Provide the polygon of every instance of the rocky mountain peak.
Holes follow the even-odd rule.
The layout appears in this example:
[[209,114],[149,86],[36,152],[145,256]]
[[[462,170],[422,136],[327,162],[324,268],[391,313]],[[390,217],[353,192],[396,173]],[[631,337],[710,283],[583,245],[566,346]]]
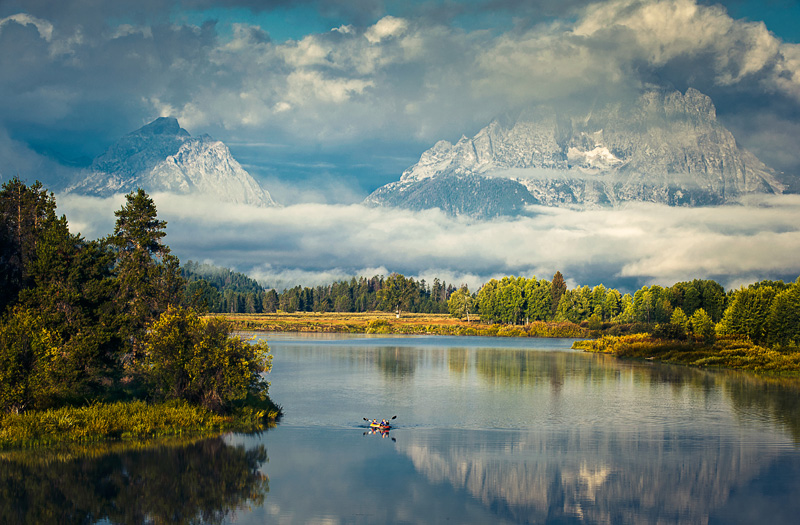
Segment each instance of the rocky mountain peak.
[[172,117],[161,117],[122,137],[102,154],[95,158],[88,173],[67,190],[72,192],[103,196],[130,192],[140,187],[149,192],[165,192],[213,197],[218,200],[260,206],[271,206],[275,204],[268,192],[233,158],[227,146],[207,135],[193,137]]
[[[747,193],[780,193],[783,189],[774,172],[754,156],[739,147],[731,133],[717,121],[714,104],[708,96],[692,88],[684,92],[653,89],[644,92],[632,102],[597,103],[588,111],[559,111],[547,106],[532,107],[494,120],[470,139],[462,137],[455,145],[442,140],[422,155],[419,162],[405,171],[399,181],[380,188],[366,199],[369,204],[419,208],[426,206],[408,199],[420,199],[419,187],[451,194],[424,198],[425,202],[438,202],[448,210],[469,209],[471,215],[481,215],[479,206],[473,203],[467,206],[458,204],[469,200],[506,199],[506,205],[483,206],[488,210],[519,210],[530,203],[554,206],[592,206],[613,205],[627,201],[646,201],[688,206],[727,203]],[[475,194],[478,187],[488,195]],[[487,179],[478,183],[475,176]]]

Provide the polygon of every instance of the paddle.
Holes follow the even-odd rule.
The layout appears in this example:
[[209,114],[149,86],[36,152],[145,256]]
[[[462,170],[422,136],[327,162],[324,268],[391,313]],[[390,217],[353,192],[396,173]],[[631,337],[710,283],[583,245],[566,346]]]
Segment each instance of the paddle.
[[[362,419],[365,421],[371,422],[373,420],[363,417]],[[397,417],[397,415],[394,415],[391,419],[390,417],[390,421],[396,419]]]

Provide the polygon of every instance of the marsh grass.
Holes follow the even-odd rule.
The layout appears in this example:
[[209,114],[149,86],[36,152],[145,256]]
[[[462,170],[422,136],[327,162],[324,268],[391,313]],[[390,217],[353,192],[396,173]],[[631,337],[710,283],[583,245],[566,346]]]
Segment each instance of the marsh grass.
[[161,403],[148,403],[141,401],[106,403],[96,403],[83,407],[69,407],[16,414],[4,414],[0,416],[0,449],[21,448],[30,448],[68,443],[88,444],[106,441],[154,439],[172,436],[207,436],[230,430],[251,431],[261,428],[280,417],[280,409],[268,400],[259,403],[249,400],[233,409],[229,415],[220,415],[182,401],[169,401]]
[[573,348],[591,352],[607,353],[626,358],[650,359],[664,362],[694,366],[744,370],[762,373],[800,376],[800,348],[771,349],[754,344],[745,338],[736,336],[722,336],[713,343],[660,339],[647,334],[632,334],[621,336],[606,336],[593,340],[578,341],[573,344]]
[[284,313],[264,314],[228,314],[224,317],[233,323],[233,330],[246,331],[302,332],[322,332],[420,335],[424,334],[468,336],[531,337],[572,337],[579,338],[588,336],[588,330],[570,322],[555,323],[535,322],[523,325],[485,324],[478,320],[466,321],[453,318],[446,314],[423,314],[405,313],[398,319],[394,313],[384,312],[354,313],[329,313],[304,312],[291,314]]

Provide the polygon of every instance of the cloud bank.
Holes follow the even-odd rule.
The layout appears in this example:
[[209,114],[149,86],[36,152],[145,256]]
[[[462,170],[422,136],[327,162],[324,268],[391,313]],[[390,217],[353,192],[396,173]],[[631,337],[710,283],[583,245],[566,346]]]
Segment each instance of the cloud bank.
[[[311,286],[348,278],[397,272],[431,281],[435,276],[455,285],[467,284],[474,290],[490,278],[512,275],[550,279],[558,269],[572,286],[603,284],[631,291],[645,284],[669,285],[685,280],[712,278],[729,288],[768,278],[794,280],[800,273],[800,223],[800,196],[764,196],[733,206],[701,208],[678,208],[646,203],[629,205],[623,208],[582,211],[536,207],[530,209],[531,216],[482,222],[446,216],[437,210],[420,212],[349,205],[306,204],[264,209],[227,206],[189,198],[155,194],[160,217],[168,221],[166,242],[181,260],[205,261],[246,272],[268,286]],[[80,231],[88,238],[100,237],[113,231],[114,210],[121,206],[123,198],[104,199],[58,195],[59,213],[66,213],[73,231]]]
[[[7,128],[11,137],[62,156],[95,156],[112,140],[159,116],[175,116],[194,134],[207,132],[224,141],[284,143],[305,148],[306,154],[351,148],[370,140],[427,146],[440,139],[453,140],[477,130],[498,114],[531,104],[588,104],[599,96],[625,99],[643,86],[655,84],[682,89],[695,87],[713,98],[724,121],[734,126],[738,139],[779,170],[800,170],[800,154],[788,147],[796,137],[789,133],[800,114],[800,45],[781,41],[761,22],[733,19],[720,5],[706,6],[691,0],[625,0],[527,4],[523,2],[453,2],[437,7],[411,2],[401,7],[366,1],[355,10],[345,2],[325,1],[299,3],[235,1],[113,2],[67,0],[63,2],[6,2],[0,5],[0,126]],[[277,10],[306,9],[319,19],[346,22],[280,42],[270,38],[270,24],[256,15]],[[514,26],[480,24],[484,17],[514,15]]]

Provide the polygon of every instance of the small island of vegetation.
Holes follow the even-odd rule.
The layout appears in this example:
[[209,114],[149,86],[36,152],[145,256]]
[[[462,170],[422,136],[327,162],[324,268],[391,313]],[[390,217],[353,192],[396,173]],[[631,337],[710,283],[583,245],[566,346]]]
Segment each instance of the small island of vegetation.
[[55,197],[38,183],[29,186],[14,178],[0,188],[0,422],[0,448],[33,446],[45,444],[216,433],[228,429],[248,430],[260,428],[279,417],[281,410],[268,398],[268,384],[263,375],[271,369],[271,356],[266,342],[248,343],[233,335],[229,323],[221,318],[207,318],[184,302],[186,281],[182,276],[179,262],[163,242],[166,223],[157,219],[156,207],[145,191],[132,192],[116,215],[114,234],[92,242],[70,232],[65,216],[57,217]]

